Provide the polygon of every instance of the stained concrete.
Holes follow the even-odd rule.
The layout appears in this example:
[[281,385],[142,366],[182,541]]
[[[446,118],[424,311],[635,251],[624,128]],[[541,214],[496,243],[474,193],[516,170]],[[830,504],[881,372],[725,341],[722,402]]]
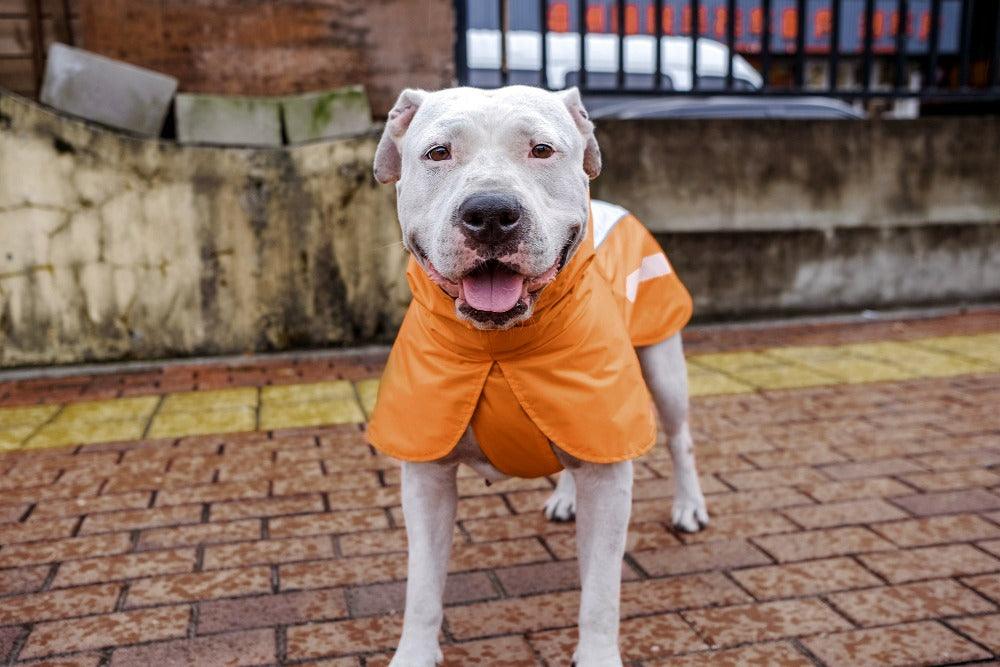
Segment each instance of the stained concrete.
[[375,184],[370,169],[378,136],[369,135],[288,149],[263,150],[192,147],[125,136],[52,114],[20,98],[0,95],[0,366],[227,353],[390,340],[408,300],[393,190]]
[[662,119],[597,122],[604,165],[602,175],[593,185],[594,196],[628,207],[655,232],[832,229],[844,227],[892,228],[897,226],[1000,223],[1000,116],[877,121],[711,120]]

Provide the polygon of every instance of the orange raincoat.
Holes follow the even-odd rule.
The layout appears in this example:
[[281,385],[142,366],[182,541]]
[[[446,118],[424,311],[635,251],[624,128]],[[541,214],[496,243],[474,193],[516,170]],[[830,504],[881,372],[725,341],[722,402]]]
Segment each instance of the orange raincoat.
[[405,461],[432,461],[448,455],[470,425],[484,454],[497,469],[510,476],[535,477],[554,473],[562,468],[549,443],[579,459],[600,464],[633,459],[645,453],[655,442],[655,420],[634,347],[656,344],[677,332],[690,320],[692,301],[654,238],[635,217],[619,207],[596,200],[592,202],[588,238],[537,299],[532,317],[524,323],[503,331],[481,331],[456,316],[454,300],[433,283],[412,258],[406,275],[414,296],[388,360],[367,437],[380,452]]

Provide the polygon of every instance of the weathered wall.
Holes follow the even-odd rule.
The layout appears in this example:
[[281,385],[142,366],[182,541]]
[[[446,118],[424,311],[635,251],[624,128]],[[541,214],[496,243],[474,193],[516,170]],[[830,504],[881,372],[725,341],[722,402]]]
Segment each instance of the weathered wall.
[[[19,98],[0,96],[0,366],[312,347],[390,340],[408,300],[391,187],[376,186],[369,174],[376,136],[272,150],[201,148],[133,139],[51,114]],[[595,195],[630,207],[655,230],[695,299],[698,320],[729,319],[758,315],[1000,300],[1000,176],[995,156],[1000,154],[1000,118],[882,123],[827,123],[661,121],[656,123],[603,123],[600,132],[606,168],[594,185]]]
[[595,195],[629,208],[655,231],[830,230],[842,227],[889,227],[919,225],[1000,223],[1000,117],[930,118],[908,121],[671,120],[601,121],[597,135],[603,150],[604,170],[592,188]]
[[408,298],[391,188],[377,186],[370,175],[376,136],[308,145],[287,150],[192,148],[161,142],[132,139],[51,114],[12,96],[0,96],[0,366],[249,351],[390,339]]
[[702,320],[764,315],[1000,300],[1000,117],[968,117],[891,121],[678,120],[601,122],[597,130],[604,160],[603,174],[593,185],[594,195],[629,208],[658,235],[696,300],[696,317]]
[[323,89],[359,83],[365,86],[376,114],[385,115],[401,88],[408,86],[435,88],[450,86],[454,75],[453,50],[454,21],[452,0],[173,0],[168,2],[125,0],[81,0],[81,47],[178,77],[180,91],[250,95],[274,95]]

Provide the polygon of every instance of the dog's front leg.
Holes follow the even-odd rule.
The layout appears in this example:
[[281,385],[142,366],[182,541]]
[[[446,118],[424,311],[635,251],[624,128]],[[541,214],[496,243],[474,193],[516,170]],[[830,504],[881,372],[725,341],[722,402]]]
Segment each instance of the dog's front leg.
[[613,667],[622,665],[618,643],[621,573],[631,507],[632,482],[633,474],[631,461],[612,464],[597,464],[583,463],[572,471],[576,485],[577,509],[576,524],[581,585],[582,591],[579,618],[579,639],[574,658],[576,667]]
[[408,569],[403,630],[399,645],[389,667],[431,667],[442,660],[438,637],[443,617],[442,600],[454,529],[457,498],[456,475],[457,464],[421,463],[403,462],[402,467],[402,505],[408,540]]

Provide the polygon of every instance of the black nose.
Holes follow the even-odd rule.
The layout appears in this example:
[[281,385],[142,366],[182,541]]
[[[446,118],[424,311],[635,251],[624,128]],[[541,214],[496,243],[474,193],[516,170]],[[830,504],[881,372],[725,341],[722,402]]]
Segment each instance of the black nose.
[[510,239],[520,228],[521,208],[517,200],[509,195],[497,193],[483,193],[470,196],[460,207],[458,213],[461,225],[466,234],[477,241],[487,244],[497,244]]

